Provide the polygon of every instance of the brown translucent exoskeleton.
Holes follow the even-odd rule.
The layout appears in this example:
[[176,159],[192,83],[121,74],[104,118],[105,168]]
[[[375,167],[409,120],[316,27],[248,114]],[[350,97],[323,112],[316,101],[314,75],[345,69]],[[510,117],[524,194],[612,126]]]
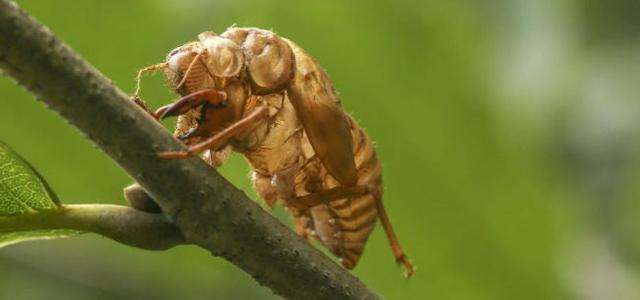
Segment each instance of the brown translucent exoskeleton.
[[406,277],[412,276],[413,268],[399,243],[383,206],[381,168],[372,143],[363,130],[350,115],[345,112],[327,74],[305,51],[292,42],[270,31],[254,28],[231,28],[220,35],[209,32],[200,33],[197,40],[171,50],[165,62],[142,69],[138,74],[138,87],[133,98],[144,107],[137,96],[140,89],[140,77],[145,71],[164,70],[170,87],[183,97],[178,100],[157,110],[153,115],[158,119],[178,115],[175,135],[189,147],[184,151],[158,153],[163,158],[184,158],[202,153],[206,161],[215,167],[221,165],[232,150],[243,154],[251,165],[253,184],[257,192],[271,208],[279,199],[293,217],[297,233],[307,239],[313,237],[338,257],[345,268],[353,269],[364,249],[367,240],[379,217],[397,261],[404,265]]

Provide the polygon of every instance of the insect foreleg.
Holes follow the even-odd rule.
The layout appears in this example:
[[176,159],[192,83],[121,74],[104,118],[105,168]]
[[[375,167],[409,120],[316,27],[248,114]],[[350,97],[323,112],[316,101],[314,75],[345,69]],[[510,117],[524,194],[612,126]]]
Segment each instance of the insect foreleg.
[[174,103],[159,108],[155,113],[156,118],[163,119],[170,116],[174,116],[183,114],[192,109],[207,102],[213,107],[223,107],[226,103],[226,93],[212,89],[208,89],[195,92],[184,96]]
[[260,106],[250,114],[242,119],[231,125],[210,138],[200,143],[188,147],[187,150],[163,152],[158,153],[159,157],[167,159],[184,159],[210,149],[214,150],[219,149],[227,144],[230,139],[251,129],[262,121],[269,117],[268,106]]
[[134,102],[137,105],[141,108],[146,112],[155,118],[155,117],[154,113],[151,112],[147,105],[140,97],[136,96],[132,96],[131,98]]

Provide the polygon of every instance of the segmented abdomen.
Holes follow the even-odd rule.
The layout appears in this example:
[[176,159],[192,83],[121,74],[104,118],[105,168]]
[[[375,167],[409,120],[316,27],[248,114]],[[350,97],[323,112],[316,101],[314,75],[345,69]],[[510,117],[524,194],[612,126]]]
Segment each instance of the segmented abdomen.
[[[362,196],[339,199],[311,208],[308,214],[295,218],[299,233],[313,236],[340,258],[343,266],[350,269],[354,267],[363,251],[368,238],[374,228],[378,215],[376,200],[372,194],[367,194]],[[358,184],[372,187],[377,189],[378,195],[382,195],[381,165],[376,156],[372,142],[352,118],[349,119],[352,129],[354,155],[359,177]],[[302,170],[304,174],[298,184],[303,186],[308,193],[320,189],[328,189],[340,185],[328,173],[316,157]],[[320,182],[313,181],[320,178]]]

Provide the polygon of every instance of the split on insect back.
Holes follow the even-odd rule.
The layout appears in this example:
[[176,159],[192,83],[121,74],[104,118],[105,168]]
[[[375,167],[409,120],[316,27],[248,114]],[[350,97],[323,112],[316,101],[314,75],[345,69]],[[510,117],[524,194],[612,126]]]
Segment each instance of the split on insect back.
[[[200,33],[197,41],[187,43],[171,51],[164,62],[141,69],[138,73],[136,89],[133,99],[156,119],[178,116],[174,135],[188,146],[187,150],[157,153],[161,158],[180,159],[203,153],[203,158],[214,167],[220,166],[232,151],[243,154],[252,168],[253,187],[270,207],[280,201],[294,219],[296,232],[304,238],[317,240],[339,258],[343,266],[349,269],[355,268],[378,218],[382,224],[397,262],[404,266],[406,278],[413,274],[413,266],[401,247],[382,202],[382,188],[381,165],[376,156],[372,142],[352,117],[345,112],[327,74],[305,51],[292,42],[270,31],[254,28],[232,28],[219,35],[211,32]],[[165,73],[169,86],[181,96],[178,100],[151,112],[139,97],[141,77],[145,72],[161,71]]]

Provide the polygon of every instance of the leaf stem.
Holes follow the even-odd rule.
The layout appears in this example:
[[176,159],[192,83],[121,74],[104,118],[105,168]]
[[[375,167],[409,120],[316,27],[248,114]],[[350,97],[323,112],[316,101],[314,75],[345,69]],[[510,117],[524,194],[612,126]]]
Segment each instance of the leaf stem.
[[48,229],[69,229],[96,233],[122,243],[139,248],[151,250],[164,250],[180,244],[184,244],[185,240],[178,228],[163,214],[153,214],[144,212],[125,206],[101,204],[84,204],[80,205],[66,205],[56,209],[6,216],[0,216],[0,233]]

